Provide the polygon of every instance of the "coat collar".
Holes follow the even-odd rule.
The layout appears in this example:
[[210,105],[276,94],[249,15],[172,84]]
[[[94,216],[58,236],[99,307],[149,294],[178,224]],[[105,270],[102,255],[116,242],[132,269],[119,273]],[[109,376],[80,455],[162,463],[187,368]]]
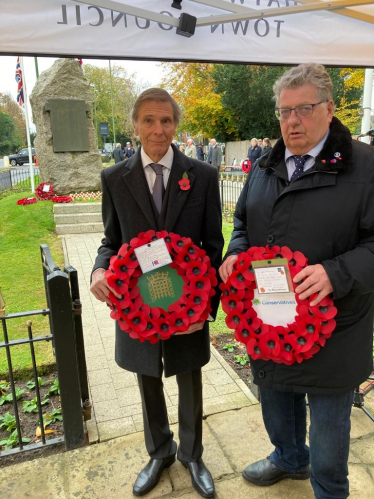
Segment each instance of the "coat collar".
[[[352,141],[349,129],[342,124],[336,117],[333,117],[330,127],[330,133],[321,151],[315,160],[315,164],[310,171],[321,171],[335,173],[350,170],[353,166],[353,162]],[[259,167],[262,169],[270,168],[275,169],[280,162],[284,160],[285,146],[283,138],[280,138],[274,146],[270,153],[259,159]]]
[[[168,231],[172,231],[185,204],[192,189],[195,180],[195,176],[192,171],[193,163],[172,144],[174,155],[173,163],[169,177],[168,183],[170,187],[168,206],[165,217],[164,229]],[[157,222],[152,205],[148,184],[145,176],[139,148],[135,154],[125,164],[125,171],[123,179],[133,195],[139,207],[143,212],[150,224],[153,230],[157,230]],[[182,174],[187,172],[190,183],[190,189],[186,191],[181,190],[178,182],[182,179]]]

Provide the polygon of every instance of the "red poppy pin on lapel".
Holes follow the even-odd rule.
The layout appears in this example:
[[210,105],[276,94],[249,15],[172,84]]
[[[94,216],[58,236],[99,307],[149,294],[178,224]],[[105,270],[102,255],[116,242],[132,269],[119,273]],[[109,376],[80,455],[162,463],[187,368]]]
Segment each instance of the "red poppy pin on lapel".
[[187,172],[184,172],[182,176],[182,179],[178,182],[180,187],[181,191],[186,191],[190,189],[190,181],[189,181]]

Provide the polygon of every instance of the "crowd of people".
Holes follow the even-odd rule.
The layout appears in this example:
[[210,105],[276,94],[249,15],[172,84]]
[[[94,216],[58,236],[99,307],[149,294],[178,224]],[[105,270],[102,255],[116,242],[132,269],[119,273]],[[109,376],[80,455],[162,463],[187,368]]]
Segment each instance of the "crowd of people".
[[[289,332],[287,341],[280,335],[263,345],[260,338],[264,324],[260,322],[254,327],[250,313],[241,331],[258,344],[250,362],[255,384],[259,387],[263,420],[267,434],[274,448],[269,456],[247,466],[242,473],[244,479],[254,485],[269,486],[285,479],[310,480],[315,499],[345,499],[349,497],[348,460],[350,437],[350,419],[354,389],[367,379],[373,368],[374,270],[374,152],[372,147],[352,139],[349,130],[334,116],[333,85],[330,76],[321,64],[307,63],[288,69],[273,87],[276,105],[274,119],[279,119],[281,135],[272,148],[268,139],[252,139],[248,154],[252,166],[236,206],[232,235],[226,255],[222,258],[224,243],[218,177],[222,156],[222,148],[212,138],[205,163],[191,139],[183,152],[173,141],[182,114],[178,105],[166,90],[155,88],[146,90],[137,98],[132,115],[134,134],[139,137],[142,146],[125,161],[124,152],[117,143],[116,154],[121,162],[102,171],[102,195],[104,234],[91,275],[91,291],[97,299],[111,306],[115,296],[118,307],[124,299],[124,314],[130,301],[112,288],[106,277],[111,258],[116,255],[123,244],[149,230],[172,232],[186,238],[205,251],[224,284],[235,271],[236,282],[241,283],[236,264],[241,253],[268,245],[280,251],[285,247],[305,255],[308,265],[300,267],[293,279],[297,300],[308,300],[313,313],[305,324]],[[139,473],[133,488],[134,496],[144,496],[156,486],[164,470],[172,465],[177,458],[190,473],[192,485],[200,496],[211,499],[215,494],[214,481],[202,458],[203,448],[202,420],[203,416],[202,368],[210,359],[209,322],[215,319],[219,303],[220,289],[217,285],[208,320],[183,327],[168,340],[152,343],[132,338],[115,323],[115,360],[120,367],[137,374],[142,404],[145,445],[150,461]],[[332,298],[337,311],[335,328],[323,347],[314,351],[314,355],[294,363],[271,360],[261,350],[299,351],[306,342],[316,342],[314,320],[318,322],[328,296]],[[179,444],[175,441],[169,422],[162,380],[162,375],[176,377],[179,390]],[[130,257],[122,271],[135,271]],[[309,442],[307,438],[307,403],[310,416]],[[197,290],[202,282],[191,274]],[[184,262],[190,262],[190,254],[186,249]],[[254,271],[240,263],[247,274]],[[147,321],[159,320],[150,314]],[[185,178],[184,190],[179,186]]]

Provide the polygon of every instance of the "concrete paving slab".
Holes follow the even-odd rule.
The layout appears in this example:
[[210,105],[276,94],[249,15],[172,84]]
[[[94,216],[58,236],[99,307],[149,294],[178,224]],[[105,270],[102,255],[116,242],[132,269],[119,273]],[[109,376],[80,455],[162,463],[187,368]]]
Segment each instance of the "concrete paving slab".
[[374,422],[373,425],[373,433],[370,435],[366,435],[356,440],[351,441],[350,449],[352,457],[354,457],[362,463],[367,463],[365,464],[370,465],[374,476]]
[[213,415],[208,417],[206,421],[214,437],[219,441],[223,451],[235,473],[241,473],[244,468],[249,464],[265,457],[271,452],[273,448],[267,436],[262,420],[261,410],[258,404],[235,411],[231,411]]
[[349,467],[350,496],[350,499],[372,499],[374,496],[374,479],[373,481],[374,470],[372,465],[370,469],[365,465],[359,464],[350,464]]
[[223,480],[216,483],[217,499],[224,499],[232,498],[239,499],[314,499],[314,494],[309,480],[304,481],[286,480],[283,481],[270,487],[258,487],[247,482],[241,477],[237,477],[235,478]]

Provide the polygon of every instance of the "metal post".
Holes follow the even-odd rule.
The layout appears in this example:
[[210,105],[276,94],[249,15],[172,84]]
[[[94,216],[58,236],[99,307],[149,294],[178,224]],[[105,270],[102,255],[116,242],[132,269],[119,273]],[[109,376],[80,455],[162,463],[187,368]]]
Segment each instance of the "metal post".
[[76,357],[74,326],[70,290],[68,278],[64,272],[58,270],[51,273],[47,276],[47,285],[52,332],[54,339],[58,377],[60,385],[60,390],[66,448],[68,450],[84,445],[84,428],[83,423],[79,376]]
[[36,79],[40,78],[39,77],[38,62],[36,55],[34,58],[35,65]]
[[75,334],[76,350],[79,374],[80,382],[81,399],[82,399],[84,419],[86,421],[91,419],[91,402],[90,404],[86,362],[84,344],[83,329],[81,316],[82,310],[82,305],[80,299],[78,280],[78,273],[73,267],[68,266],[64,269],[68,275],[70,280],[71,294],[73,305],[73,317],[75,325]]
[[109,58],[110,81],[111,99],[112,115],[113,133],[113,141],[115,145],[116,143],[115,125],[114,116],[114,111],[113,96],[113,92],[112,77],[111,62]]

